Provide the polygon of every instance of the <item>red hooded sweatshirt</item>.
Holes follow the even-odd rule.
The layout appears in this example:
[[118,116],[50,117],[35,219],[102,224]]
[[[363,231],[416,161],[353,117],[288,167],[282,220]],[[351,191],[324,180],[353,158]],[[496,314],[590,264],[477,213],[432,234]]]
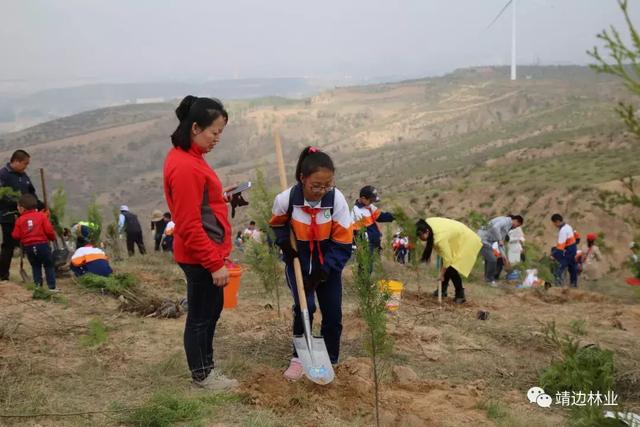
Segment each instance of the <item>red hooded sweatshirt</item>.
[[12,237],[20,242],[23,246],[47,243],[56,239],[55,232],[50,222],[48,217],[45,213],[34,210],[28,210],[21,214],[16,221],[14,229],[12,232]]
[[165,197],[175,225],[173,249],[176,262],[188,264],[199,264],[212,273],[223,267],[231,251],[231,228],[228,218],[228,207],[223,195],[222,185],[217,175],[204,159],[204,153],[193,143],[188,153],[179,148],[170,149],[164,164],[164,185]]

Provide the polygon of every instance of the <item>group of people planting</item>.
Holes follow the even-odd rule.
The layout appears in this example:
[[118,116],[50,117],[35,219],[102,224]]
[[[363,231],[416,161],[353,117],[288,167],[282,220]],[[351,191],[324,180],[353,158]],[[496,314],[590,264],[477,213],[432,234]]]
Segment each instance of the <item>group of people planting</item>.
[[[194,384],[203,388],[226,389],[236,386],[237,382],[214,370],[213,339],[223,304],[223,288],[230,278],[226,265],[232,248],[232,237],[227,205],[234,201],[226,195],[236,187],[224,187],[216,173],[203,158],[218,144],[229,119],[222,102],[216,99],[186,96],[175,111],[180,123],[171,138],[174,146],[167,156],[164,167],[164,186],[166,199],[176,225],[174,235],[174,257],[187,278],[189,310],[184,333],[185,351]],[[379,210],[374,204],[380,200],[374,186],[363,187],[351,211],[344,195],[335,185],[335,166],[329,154],[316,147],[306,147],[300,154],[295,171],[296,183],[276,196],[270,221],[276,244],[282,251],[286,280],[293,297],[293,335],[303,334],[303,324],[294,271],[294,260],[299,259],[310,320],[318,305],[322,315],[321,332],[332,364],[338,363],[342,328],[342,272],[351,256],[355,233],[362,233],[372,254],[378,254],[381,247],[381,234],[378,223],[394,221],[393,214]],[[421,259],[428,262],[435,251],[442,260],[439,277],[445,297],[450,280],[455,285],[455,303],[465,303],[465,296],[462,278],[469,275],[480,251],[485,259],[485,278],[489,284],[495,282],[497,258],[493,251],[496,243],[500,253],[504,253],[506,234],[524,223],[522,216],[513,215],[496,218],[477,233],[459,221],[446,218],[429,218],[417,220],[415,238],[427,243]],[[560,233],[557,248],[561,253],[561,267],[572,269],[574,264],[569,259],[576,254],[568,225],[558,223]],[[298,380],[304,375],[304,369],[295,351],[283,376],[290,380]]]
[[[38,199],[34,185],[26,172],[32,157],[24,150],[20,149],[13,152],[8,163],[0,169],[0,222],[2,226],[3,238],[0,253],[0,281],[9,281],[11,263],[16,247],[21,247],[21,273],[26,281],[27,274],[22,267],[22,257],[26,257],[32,268],[32,280],[37,288],[42,287],[46,281],[49,292],[59,292],[56,283],[56,267],[67,266],[77,277],[89,273],[106,276],[112,273],[106,254],[103,250],[92,245],[91,236],[94,225],[88,222],[78,222],[69,229],[65,229],[58,234],[53,225],[54,221],[46,203]],[[65,237],[75,235],[75,250],[72,255],[67,248]],[[64,249],[58,246],[59,241],[63,242]],[[55,249],[51,250],[51,241]]]
[[[163,171],[164,193],[169,209],[168,213],[154,212],[152,229],[156,232],[155,249],[172,250],[175,260],[186,276],[188,311],[184,334],[184,346],[193,382],[198,387],[221,390],[235,387],[237,382],[214,369],[213,337],[223,306],[223,288],[229,281],[228,261],[232,248],[232,235],[227,206],[243,206],[240,193],[233,194],[234,186],[225,186],[204,158],[219,142],[230,117],[220,100],[186,96],[175,110],[179,123],[171,138],[173,146],[166,158]],[[354,235],[359,235],[373,257],[380,256],[382,236],[378,223],[395,221],[392,213],[382,211],[374,204],[380,201],[376,187],[365,185],[351,210],[344,195],[335,185],[335,166],[329,154],[316,147],[306,147],[301,151],[295,170],[295,184],[276,196],[270,221],[276,244],[282,251],[286,280],[293,297],[293,335],[303,335],[303,322],[294,269],[294,259],[300,261],[310,323],[318,305],[322,314],[321,331],[331,364],[338,364],[342,329],[342,273],[353,252]],[[480,252],[485,262],[485,281],[494,285],[499,261],[508,266],[510,262],[505,247],[509,233],[522,226],[524,219],[519,214],[495,218],[477,232],[457,220],[435,217],[420,219],[415,223],[416,236],[396,235],[403,247],[415,249],[416,239],[426,243],[421,260],[428,263],[435,252],[441,259],[438,278],[443,296],[448,296],[448,283],[452,281],[455,289],[454,303],[463,304],[466,300],[462,277],[468,277]],[[4,236],[0,258],[0,279],[8,280],[8,270],[14,247],[20,242],[32,265],[34,281],[41,286],[43,266],[49,289],[56,289],[48,241],[56,239],[46,208],[35,196],[35,190],[25,172],[30,156],[19,149],[0,173],[0,187],[10,186],[20,194],[17,204],[11,205],[4,194],[0,206],[0,220]],[[105,253],[90,244],[90,224],[76,224],[77,250],[71,260],[77,274],[88,272],[106,275],[111,272]],[[577,239],[573,230],[558,213],[551,218],[560,231],[554,254],[560,265],[558,275],[568,268],[573,286],[577,285]],[[122,206],[119,227],[127,230],[127,247],[131,255],[136,245],[143,255],[145,251],[139,222],[126,206]],[[304,368],[295,349],[284,377],[294,382],[304,376]],[[523,234],[517,243],[524,242]]]

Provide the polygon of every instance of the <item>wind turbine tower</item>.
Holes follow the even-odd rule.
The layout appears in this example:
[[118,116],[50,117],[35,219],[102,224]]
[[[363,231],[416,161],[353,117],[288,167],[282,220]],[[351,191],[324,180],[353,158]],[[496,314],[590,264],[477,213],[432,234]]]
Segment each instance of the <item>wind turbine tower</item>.
[[503,7],[497,16],[492,21],[487,28],[488,29],[499,19],[509,6],[513,7],[512,8],[512,32],[511,55],[511,80],[516,80],[517,76],[516,63],[516,16],[517,12],[516,7],[516,0],[509,0]]

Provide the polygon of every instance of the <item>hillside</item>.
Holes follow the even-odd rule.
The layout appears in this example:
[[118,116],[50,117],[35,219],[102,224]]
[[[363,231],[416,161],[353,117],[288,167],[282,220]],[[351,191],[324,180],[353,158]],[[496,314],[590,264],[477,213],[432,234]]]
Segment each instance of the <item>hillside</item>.
[[[640,145],[627,134],[612,109],[616,102],[626,96],[624,89],[617,81],[598,76],[585,67],[523,67],[521,81],[509,82],[506,68],[464,69],[442,77],[380,85],[337,88],[308,99],[265,98],[227,102],[232,116],[221,143],[208,158],[226,184],[251,178],[258,166],[266,171],[274,170],[272,134],[276,127],[281,129],[290,173],[300,148],[309,144],[318,145],[332,154],[338,168],[337,183],[351,201],[365,182],[377,185],[383,195],[382,208],[391,209],[399,203],[415,215],[445,215],[466,220],[517,211],[526,216],[525,231],[532,242],[541,247],[550,246],[554,232],[548,221],[549,214],[559,210],[583,233],[594,231],[604,234],[610,266],[620,266],[636,217],[630,203],[617,195],[619,178],[637,174]],[[156,208],[163,208],[161,172],[163,158],[170,145],[169,136],[177,124],[173,114],[174,104],[152,104],[102,109],[64,118],[0,137],[0,155],[6,158],[14,148],[27,148],[33,155],[33,169],[44,165],[50,178],[49,189],[64,185],[77,219],[93,193],[103,205],[113,207],[125,202],[143,217]],[[235,224],[248,219],[240,215]]]
[[[290,175],[300,147],[313,143],[332,153],[337,167],[337,184],[352,202],[363,183],[379,186],[383,210],[403,206],[412,216],[446,215],[476,226],[486,217],[517,211],[525,216],[527,259],[539,259],[555,239],[548,215],[559,210],[583,234],[596,230],[604,238],[600,246],[612,273],[597,281],[580,280],[579,288],[520,289],[502,281],[496,288],[483,284],[481,261],[464,282],[467,303],[461,305],[431,297],[437,275],[433,265],[414,268],[393,262],[387,246],[381,259],[385,277],[404,283],[398,310],[386,318],[393,349],[380,365],[380,419],[383,426],[524,426],[604,425],[556,402],[545,410],[526,400],[529,387],[542,386],[557,399],[542,379],[555,367],[567,366],[556,381],[573,381],[557,390],[574,390],[575,381],[588,378],[595,391],[615,393],[619,407],[590,407],[591,415],[605,409],[640,412],[640,328],[639,289],[620,281],[628,243],[640,223],[639,214],[619,178],[638,175],[639,142],[627,134],[611,108],[626,92],[617,82],[596,76],[585,68],[523,68],[529,78],[513,83],[502,68],[462,70],[439,78],[371,86],[337,88],[309,99],[265,98],[228,102],[232,118],[221,143],[208,158],[226,184],[253,177],[260,167],[271,185],[277,187],[273,150],[273,129],[282,132]],[[20,280],[18,258],[14,258],[11,281],[0,284],[0,417],[0,425],[31,426],[211,425],[220,426],[374,426],[372,366],[367,354],[368,335],[354,280],[357,267],[352,259],[343,272],[341,353],[334,383],[322,387],[305,380],[290,382],[281,377],[291,355],[291,298],[283,280],[272,283],[268,292],[244,253],[235,248],[230,257],[244,267],[236,309],[225,309],[216,329],[215,350],[216,368],[240,381],[237,391],[216,394],[195,389],[189,381],[183,347],[185,279],[182,271],[165,252],[119,259],[110,247],[113,270],[131,279],[130,287],[113,293],[86,288],[79,279],[61,276],[57,283],[63,294],[34,300],[33,289]],[[97,194],[105,214],[125,202],[145,220],[154,208],[163,208],[161,168],[176,121],[172,105],[164,103],[94,110],[0,137],[1,157],[22,146],[32,153],[31,175],[37,184],[37,167],[46,167],[50,190],[63,184],[69,195],[70,218],[80,219],[91,196]],[[236,231],[249,220],[247,208],[233,222]],[[161,318],[166,303],[179,318]],[[384,227],[387,239],[395,224]]]

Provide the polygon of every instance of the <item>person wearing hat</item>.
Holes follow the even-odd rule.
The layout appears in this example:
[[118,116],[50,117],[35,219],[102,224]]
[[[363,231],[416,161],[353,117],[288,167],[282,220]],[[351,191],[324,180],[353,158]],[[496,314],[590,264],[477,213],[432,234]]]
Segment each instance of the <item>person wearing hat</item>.
[[151,221],[151,230],[155,232],[154,235],[154,251],[160,251],[160,245],[162,241],[166,225],[168,221],[166,221],[161,211],[157,209],[153,211]]
[[381,250],[381,244],[382,234],[378,223],[383,222],[392,222],[394,219],[393,214],[379,210],[374,204],[380,201],[376,188],[370,185],[366,185],[360,189],[359,197],[355,202],[352,212],[352,216],[354,233],[365,232],[371,253],[378,252]]
[[[478,254],[483,246],[481,239],[476,233],[461,222],[445,218],[434,217],[418,220],[416,224],[416,233],[418,238],[426,243],[425,249],[422,255],[422,261],[428,263],[434,249],[442,259],[442,263],[438,279],[442,286],[442,296],[446,297],[449,280],[453,282],[455,289],[455,304],[462,304],[466,302],[465,294],[461,276],[468,277],[475,264]],[[437,289],[432,295],[437,296]]]
[[580,256],[580,263],[582,266],[582,277],[587,280],[595,280],[599,279],[603,276],[602,267],[602,255],[599,249],[598,245],[596,245],[597,235],[596,233],[587,233],[587,245],[583,247]]
[[119,232],[126,232],[127,248],[129,256],[134,256],[134,245],[138,245],[139,254],[144,255],[146,251],[143,240],[142,228],[136,215],[129,211],[128,205],[122,205],[120,208],[120,213],[118,222]]

